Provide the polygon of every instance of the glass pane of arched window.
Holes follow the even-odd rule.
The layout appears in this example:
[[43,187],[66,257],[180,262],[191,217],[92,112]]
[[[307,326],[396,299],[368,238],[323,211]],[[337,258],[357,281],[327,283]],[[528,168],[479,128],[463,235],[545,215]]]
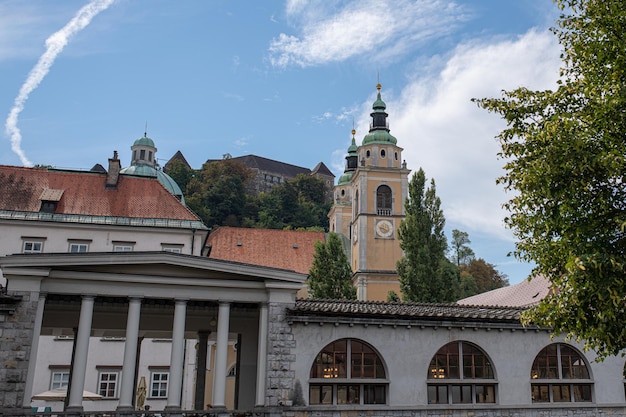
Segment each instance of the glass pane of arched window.
[[536,357],[532,367],[531,374],[531,379],[559,379],[558,371],[558,367],[557,344],[546,346]]
[[[592,402],[592,386],[589,371],[583,356],[574,348],[565,344],[555,343],[543,348],[536,357],[531,370],[531,383],[532,401],[536,403],[543,402]],[[590,383],[574,383],[566,380],[588,380]]]
[[347,356],[347,341],[344,339],[329,344],[319,353],[311,370],[311,378],[346,378],[347,376],[346,362]]
[[452,342],[441,348],[435,355],[431,361],[429,368],[428,378],[437,379],[459,379],[459,349],[458,342]]
[[437,351],[430,363],[428,374],[428,404],[447,404],[496,403],[496,383],[480,383],[480,381],[473,382],[473,380],[495,379],[494,372],[488,357],[479,347],[467,342],[456,341],[447,344]]
[[392,192],[390,187],[386,185],[380,185],[377,190],[377,209],[380,215],[384,215],[386,214],[380,211],[382,210],[390,211],[389,212],[388,216],[392,207]]
[[490,362],[482,351],[478,348],[468,343],[463,343],[462,347],[463,351],[463,379],[493,379],[494,377]]
[[561,361],[562,379],[589,379],[589,374],[585,363],[581,356],[573,349],[565,345],[561,345],[560,354],[561,352]]
[[[384,379],[386,374],[382,360],[376,351],[366,343],[353,339],[341,339],[327,345],[316,357],[311,369],[310,377],[318,380],[309,382],[309,404],[332,404],[336,405],[355,404],[385,404],[388,385],[387,381],[363,381],[369,379]],[[361,381],[348,381],[353,379]]]

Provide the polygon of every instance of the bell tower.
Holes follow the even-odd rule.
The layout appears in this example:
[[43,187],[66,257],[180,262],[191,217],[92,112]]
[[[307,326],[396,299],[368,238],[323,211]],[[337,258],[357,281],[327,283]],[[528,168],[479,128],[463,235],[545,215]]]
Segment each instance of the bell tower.
[[350,239],[350,260],[353,273],[353,284],[357,289],[357,296],[359,300],[385,301],[390,289],[400,296],[400,289],[396,266],[397,261],[402,257],[397,231],[401,220],[405,217],[404,202],[408,196],[408,174],[410,173],[402,159],[401,153],[403,149],[397,146],[397,139],[391,135],[387,118],[386,105],[381,98],[381,85],[377,84],[377,98],[372,107],[370,130],[357,148],[354,136],[346,158],[346,169],[334,189],[334,204],[329,214],[331,230]]

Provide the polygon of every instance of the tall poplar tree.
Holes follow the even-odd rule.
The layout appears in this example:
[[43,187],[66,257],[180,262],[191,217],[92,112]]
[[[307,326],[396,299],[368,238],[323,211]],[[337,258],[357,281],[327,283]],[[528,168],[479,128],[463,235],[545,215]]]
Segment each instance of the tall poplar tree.
[[315,298],[334,299],[356,299],[356,290],[351,283],[352,272],[340,238],[337,234],[332,232],[327,235],[327,242],[317,241],[314,246],[315,251],[312,265],[310,270],[308,283],[311,297]]
[[399,277],[402,296],[404,301],[423,302],[447,302],[454,301],[458,285],[458,268],[446,258],[447,242],[444,232],[445,220],[441,207],[441,202],[436,193],[435,182],[431,179],[430,186],[426,189],[426,179],[424,171],[420,168],[413,176],[409,184],[409,195],[405,203],[406,218],[399,224],[398,235],[404,255],[397,263],[397,270]]
[[554,289],[538,306],[525,315],[527,320],[584,341],[587,347],[596,350],[600,357],[618,353],[626,347],[626,51],[626,9],[623,0],[556,0],[557,5],[563,12],[553,30],[563,48],[561,77],[555,90],[533,91],[523,87],[503,93],[503,97],[478,100],[480,106],[503,117],[508,125],[499,135],[506,172],[498,181],[515,196],[505,205],[511,214],[506,220],[518,239],[515,254],[519,259],[536,263],[534,274],[542,274],[551,281]]

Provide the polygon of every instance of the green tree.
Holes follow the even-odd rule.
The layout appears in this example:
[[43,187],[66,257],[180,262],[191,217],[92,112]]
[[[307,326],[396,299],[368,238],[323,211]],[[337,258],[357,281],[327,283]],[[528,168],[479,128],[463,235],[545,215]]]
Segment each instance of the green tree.
[[514,253],[519,259],[536,263],[533,274],[542,274],[551,281],[554,289],[538,306],[524,314],[525,321],[551,327],[556,334],[562,333],[584,342],[586,347],[595,349],[601,357],[618,353],[626,347],[626,234],[626,139],[626,52],[625,44],[626,9],[622,0],[556,0],[563,12],[553,30],[563,48],[561,77],[555,90],[533,91],[523,88],[503,93],[503,97],[477,100],[479,106],[501,115],[508,125],[498,136],[502,149],[500,155],[506,160],[505,174],[497,181],[515,196],[505,206],[511,214],[506,220],[518,239]]
[[194,176],[195,172],[179,159],[175,159],[167,163],[165,171],[178,185],[180,187],[184,195],[188,184]]
[[205,163],[202,169],[188,182],[186,199],[187,205],[197,214],[201,217],[205,224],[211,227],[218,225],[235,226],[241,226],[243,222],[247,201],[245,187],[248,181],[252,179],[254,173],[242,163],[231,160],[222,160]]
[[481,258],[474,259],[467,264],[461,266],[461,278],[465,275],[470,275],[474,280],[476,287],[476,294],[510,285],[506,276],[506,275],[496,270],[494,265],[487,262]]
[[326,190],[323,180],[309,175],[300,174],[295,178],[273,187],[270,192],[261,194],[259,198],[258,227],[271,228],[289,228],[294,229],[312,227],[321,227],[328,231],[328,219],[327,215],[331,205],[325,200]]
[[457,293],[458,279],[458,269],[446,258],[447,242],[444,232],[445,218],[440,207],[441,203],[437,196],[434,180],[432,180],[427,190],[425,172],[421,168],[413,176],[409,184],[409,195],[405,203],[406,218],[400,223],[398,234],[404,255],[397,263],[401,291],[404,301],[425,302],[446,302],[453,301]]
[[452,261],[459,267],[463,264],[467,264],[473,259],[475,255],[473,250],[469,247],[470,241],[468,233],[464,232],[454,229],[452,232]]
[[387,298],[386,301],[389,302],[400,302],[401,300],[399,296],[395,291],[391,290],[389,290],[387,294]]
[[309,273],[309,277],[308,281],[310,293],[313,298],[336,299],[356,299],[356,290],[351,283],[352,272],[345,253],[343,247],[340,237],[335,233],[330,232],[327,236],[327,242],[317,241],[314,246],[315,251],[312,265]]
[[461,270],[460,272],[460,276],[459,291],[457,297],[459,299],[461,299],[475,295],[479,293],[478,287],[476,281],[472,275],[465,271]]

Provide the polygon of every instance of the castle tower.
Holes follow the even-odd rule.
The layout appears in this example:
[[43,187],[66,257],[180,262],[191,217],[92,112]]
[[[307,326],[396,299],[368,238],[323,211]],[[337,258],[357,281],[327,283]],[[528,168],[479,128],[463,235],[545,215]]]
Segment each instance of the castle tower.
[[402,160],[401,153],[403,149],[397,146],[397,139],[391,135],[387,119],[386,105],[381,98],[381,85],[377,84],[377,98],[372,107],[372,120],[368,134],[363,139],[361,146],[356,146],[354,135],[346,157],[346,168],[334,190],[334,204],[329,214],[330,220],[330,230],[342,235],[351,241],[350,260],[353,273],[353,284],[357,289],[358,300],[386,301],[388,292],[393,289],[400,296],[400,288],[395,264],[402,256],[397,230],[401,221],[405,216],[404,202],[408,196],[408,176],[410,172]]

